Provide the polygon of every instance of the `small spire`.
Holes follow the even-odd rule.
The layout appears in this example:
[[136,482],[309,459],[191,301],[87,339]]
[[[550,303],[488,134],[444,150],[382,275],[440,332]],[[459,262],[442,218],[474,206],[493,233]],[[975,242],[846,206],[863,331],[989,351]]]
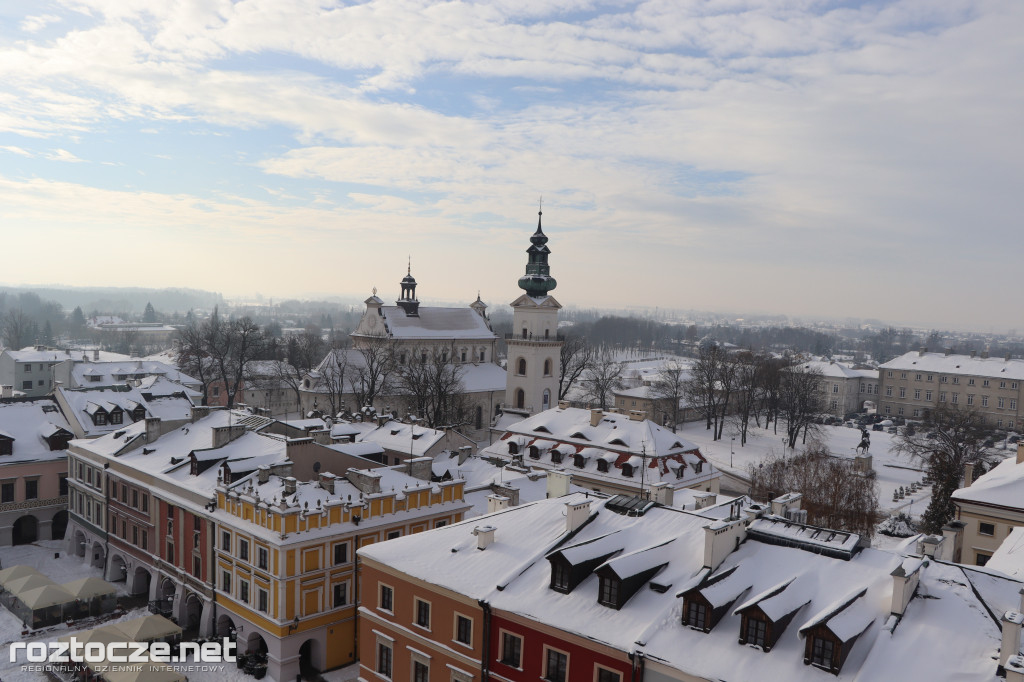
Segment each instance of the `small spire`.
[[411,253],[408,257],[407,275],[411,275]]
[[541,226],[542,208],[543,201],[542,196],[539,198],[538,215],[538,232],[542,231],[541,230]]

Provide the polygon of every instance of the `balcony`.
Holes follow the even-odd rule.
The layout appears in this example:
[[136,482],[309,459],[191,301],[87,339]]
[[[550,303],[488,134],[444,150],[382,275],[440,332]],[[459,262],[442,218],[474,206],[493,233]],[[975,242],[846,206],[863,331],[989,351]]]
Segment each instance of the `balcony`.
[[559,343],[564,342],[566,338],[565,335],[558,334],[546,337],[530,335],[524,337],[521,333],[517,334],[513,333],[507,333],[503,336],[506,342],[514,341],[533,342],[538,342]]

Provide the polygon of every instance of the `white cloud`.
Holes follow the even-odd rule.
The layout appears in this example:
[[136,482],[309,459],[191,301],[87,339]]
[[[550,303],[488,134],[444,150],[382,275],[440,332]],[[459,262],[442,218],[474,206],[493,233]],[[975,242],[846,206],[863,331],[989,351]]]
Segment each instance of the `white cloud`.
[[41,30],[47,26],[61,21],[60,16],[49,14],[37,15],[26,17],[19,26],[22,31],[28,33],[35,33]]
[[31,157],[34,155],[32,153],[20,147],[14,146],[0,146],[0,149],[4,150],[11,153],[26,157]]
[[80,163],[85,161],[65,149],[55,149],[46,155],[49,160],[74,163]]

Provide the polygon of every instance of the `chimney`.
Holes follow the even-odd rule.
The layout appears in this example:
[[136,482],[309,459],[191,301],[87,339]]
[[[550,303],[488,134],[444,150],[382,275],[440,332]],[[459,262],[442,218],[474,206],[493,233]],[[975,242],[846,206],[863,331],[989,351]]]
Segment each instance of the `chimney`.
[[145,419],[146,441],[148,445],[157,441],[161,432],[161,419],[157,417],[148,417]]
[[704,527],[705,535],[704,560],[704,567],[714,572],[729,554],[736,549],[745,538],[746,534],[746,522],[740,518],[717,521]]
[[501,484],[496,484],[492,483],[490,487],[491,491],[497,496],[506,498],[508,501],[508,506],[518,506],[520,499],[520,490],[507,483]]
[[983,350],[979,356],[983,359],[987,359],[991,356],[988,350]]
[[1008,660],[1004,670],[1007,682],[1024,682],[1024,656],[1013,656]]
[[927,347],[922,346],[919,350],[919,356],[923,356],[927,351]]
[[327,472],[321,472],[319,475],[319,483],[320,487],[332,495],[335,494],[335,485],[336,477],[333,473]]
[[600,422],[602,418],[603,414],[602,410],[598,408],[599,409],[591,409],[590,420],[590,425],[595,428]]
[[970,487],[973,482],[974,478],[974,463],[967,463],[964,467],[964,488]]
[[582,526],[590,517],[590,507],[591,501],[588,499],[574,503],[566,503],[566,532],[571,532],[576,530]]
[[4,398],[8,398],[13,397],[13,385],[3,385],[0,389],[0,397]]
[[297,486],[297,482],[295,478],[291,476],[284,477],[284,495],[291,495],[295,494]]
[[936,558],[937,555],[941,556],[944,552],[944,547],[942,546],[945,541],[944,537],[936,535],[921,535],[917,541],[916,545],[917,553],[928,558]]
[[970,352],[970,356],[971,358],[975,358],[976,356],[976,350],[971,350]]
[[1016,463],[1019,464],[1024,463],[1024,442],[1019,441],[1017,445],[1017,452]]
[[924,563],[921,558],[908,557],[890,574],[893,578],[893,588],[891,602],[891,614],[899,616],[903,615],[908,604],[917,589],[920,578],[920,571]]
[[572,475],[561,469],[547,471],[546,486],[546,498],[556,498],[569,494]]
[[509,508],[509,498],[496,494],[492,494],[487,497],[488,507],[487,512],[490,513]]
[[268,483],[270,474],[270,467],[265,465],[261,465],[258,469],[258,483],[263,484]]
[[208,416],[210,413],[210,406],[193,406],[191,410],[191,420],[193,423]]
[[695,510],[699,510],[707,508],[714,505],[717,500],[717,496],[715,493],[707,492],[699,492],[694,494],[695,502]]
[[323,445],[329,445],[332,443],[329,429],[320,429],[309,432],[309,434],[315,443]]
[[790,492],[776,498],[771,501],[771,511],[772,515],[777,516],[784,517],[789,510],[797,510],[801,509],[801,504],[802,496],[800,493]]
[[418,457],[408,459],[403,463],[405,472],[414,478],[426,481],[431,481],[433,476],[432,465],[434,460],[430,457]]
[[239,424],[235,424],[228,426],[213,427],[212,431],[212,446],[214,449],[222,447],[243,435],[246,430],[244,426]]
[[346,478],[365,495],[381,493],[381,483],[380,485],[381,474],[369,469],[362,470],[351,468],[346,471]]
[[484,550],[494,542],[496,527],[488,525],[474,527],[473,534],[477,536],[479,550]]
[[558,401],[558,408],[561,409],[568,409],[570,406],[570,401],[566,400],[562,400]]
[[948,347],[944,349],[944,355],[947,356],[951,355],[953,349]]
[[98,348],[93,350],[93,360],[95,361],[99,361],[99,354],[100,352]]
[[629,419],[632,421],[643,421],[646,417],[646,412],[642,410],[629,410]]
[[1020,655],[1020,642],[1022,627],[1024,624],[1024,614],[1018,611],[1006,611],[1001,618],[1002,634],[1002,639],[999,656],[999,664],[1000,668],[1004,668],[1011,657]]
[[467,461],[472,454],[472,446],[463,446],[458,449],[458,465],[461,466]]
[[672,506],[674,501],[674,490],[668,482],[659,482],[651,485],[651,499],[655,502],[664,506]]
[[939,560],[957,563],[961,562],[961,552],[962,548],[965,523],[961,521],[952,521],[942,528],[942,532],[943,542],[938,548],[935,558]]

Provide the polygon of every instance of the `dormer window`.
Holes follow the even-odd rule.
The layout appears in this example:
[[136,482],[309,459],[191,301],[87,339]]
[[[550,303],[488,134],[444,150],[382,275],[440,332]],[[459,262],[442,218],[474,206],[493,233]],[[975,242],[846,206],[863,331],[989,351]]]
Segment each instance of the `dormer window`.
[[141,406],[137,406],[131,413],[133,421],[139,421],[145,418],[145,408]]
[[519,446],[518,442],[514,440],[510,440],[508,443],[508,451],[509,455],[514,455],[519,454]]
[[707,607],[703,604],[696,601],[691,601],[686,611],[686,620],[684,624],[696,629],[707,631]]
[[589,440],[582,432],[578,431],[573,433],[570,437],[585,440]]
[[632,465],[626,463],[622,465],[622,475],[626,477],[632,477],[634,473],[634,469]]
[[551,459],[554,464],[559,464],[562,462],[563,456],[561,452],[556,449],[552,449],[550,455],[551,453]]
[[578,455],[574,455],[573,460],[574,466],[577,468],[584,468],[586,464],[586,458],[581,455],[577,454]]
[[534,432],[546,433],[551,434],[550,430],[546,427],[542,425],[535,427]]
[[702,472],[703,462],[699,461],[695,463],[694,468],[695,474],[699,474]]
[[532,444],[529,448],[529,454],[530,458],[535,459],[540,459],[540,451],[538,447]]
[[619,445],[624,447],[628,447],[627,444],[621,439],[617,438],[610,441],[609,440],[609,444],[615,445]]
[[605,606],[618,609],[621,605],[619,602],[620,586],[621,582],[617,577],[607,577],[603,576],[600,578],[599,595],[598,602]]
[[121,424],[123,421],[123,412],[119,410],[115,410],[110,413],[110,424]]
[[14,440],[6,437],[0,436],[0,456],[5,455],[12,455],[13,451],[13,444]]
[[552,562],[552,570],[550,587],[554,590],[567,593],[570,591],[570,573],[569,568],[565,563],[559,562]]
[[608,472],[608,461],[601,459],[597,461],[597,468],[599,472],[606,473]]
[[743,643],[764,648],[767,640],[767,621],[753,616],[746,617],[745,637],[740,641]]
[[107,424],[107,416],[106,412],[102,411],[97,411],[94,415],[93,420],[95,425],[99,426]]

